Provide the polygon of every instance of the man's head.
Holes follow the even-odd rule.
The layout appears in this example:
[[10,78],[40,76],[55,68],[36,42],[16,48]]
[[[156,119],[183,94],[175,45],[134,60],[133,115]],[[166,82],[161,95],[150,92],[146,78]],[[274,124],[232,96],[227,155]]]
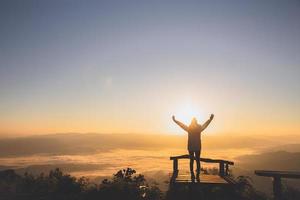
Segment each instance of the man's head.
[[194,116],[191,121],[191,124],[189,124],[193,126],[194,125],[198,125],[197,120]]

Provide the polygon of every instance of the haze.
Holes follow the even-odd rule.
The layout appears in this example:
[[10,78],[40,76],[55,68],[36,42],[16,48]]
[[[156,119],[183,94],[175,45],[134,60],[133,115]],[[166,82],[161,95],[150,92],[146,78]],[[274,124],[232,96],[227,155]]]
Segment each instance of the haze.
[[200,1],[29,1],[17,1],[13,0],[0,2],[0,132],[0,137],[73,132],[122,133],[167,133],[182,134],[181,130],[171,122],[172,113],[187,124],[193,115],[204,122],[212,112],[216,115],[215,120],[207,130],[207,134],[240,134],[273,135],[300,134],[300,22],[299,1]]

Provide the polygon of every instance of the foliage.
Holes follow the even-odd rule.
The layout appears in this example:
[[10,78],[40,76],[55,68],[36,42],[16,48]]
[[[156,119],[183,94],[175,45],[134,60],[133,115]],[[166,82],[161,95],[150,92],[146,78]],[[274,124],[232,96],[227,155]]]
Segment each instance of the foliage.
[[284,200],[299,200],[300,198],[300,191],[292,187],[287,185],[283,185],[283,189],[282,198]]
[[58,169],[52,170],[47,175],[43,174],[36,176],[26,173],[22,176],[18,175],[12,170],[0,171],[0,187],[1,199],[17,200],[18,199],[32,200],[39,199],[48,200],[52,199],[59,200],[78,200],[85,199],[89,200],[98,199],[147,200],[157,200],[161,198],[161,192],[157,186],[149,186],[146,181],[143,175],[135,175],[136,171],[130,168],[118,171],[113,177],[112,180],[105,179],[102,183],[98,185],[90,183],[88,179],[84,177],[78,179],[74,177],[64,173]]
[[236,184],[232,185],[228,184],[228,185],[219,186],[203,185],[200,188],[198,184],[191,184],[184,187],[178,187],[174,186],[169,189],[166,196],[168,200],[194,199],[215,200],[221,200],[219,199],[226,200],[265,200],[268,198],[262,193],[256,191],[252,185],[250,177],[240,176],[236,180]]
[[267,196],[261,192],[257,191],[253,186],[251,178],[247,176],[240,176],[236,178],[237,184],[236,182],[235,195],[237,199],[252,200],[263,200],[267,199]]
[[103,180],[103,181],[99,189],[100,193],[107,199],[117,199],[140,200],[144,199],[147,200],[156,199],[160,199],[161,195],[161,193],[158,187],[157,186],[153,186],[149,187],[146,183],[146,181],[143,175],[139,174],[140,175],[135,176],[136,171],[130,168],[129,168],[118,171],[110,182],[108,179]]
[[[269,199],[262,193],[257,191],[253,186],[251,179],[245,176],[236,177],[236,185],[218,186],[200,185],[194,184],[184,187],[175,187],[171,185],[165,196],[163,196],[161,191],[157,185],[149,185],[143,175],[137,174],[134,169],[129,168],[120,170],[109,179],[105,179],[99,184],[93,184],[86,177],[77,178],[64,173],[58,169],[52,170],[47,174],[40,174],[38,177],[28,173],[21,175],[16,174],[14,170],[10,170],[0,171],[0,199],[7,200],[70,200],[97,200],[101,199],[114,200],[157,200],[161,199],[172,200],[186,199],[223,200],[264,200]],[[283,185],[283,200],[296,200],[300,199],[300,191],[286,185]]]

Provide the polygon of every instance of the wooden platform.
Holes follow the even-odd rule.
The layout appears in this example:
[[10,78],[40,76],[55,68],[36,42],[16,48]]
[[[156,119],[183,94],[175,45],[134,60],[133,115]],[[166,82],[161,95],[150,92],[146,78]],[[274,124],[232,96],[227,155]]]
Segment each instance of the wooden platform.
[[[211,175],[201,174],[200,177],[200,181],[199,183],[204,184],[228,184],[228,181],[227,181],[223,178],[218,175]],[[175,183],[193,183],[190,173],[186,173],[184,174],[178,174],[178,175],[174,180]],[[194,180],[195,183],[198,183],[197,181],[198,180]]]
[[173,156],[169,159],[173,161],[173,172],[170,178],[170,184],[173,185],[192,184],[197,183],[203,185],[223,185],[234,184],[236,183],[229,174],[229,165],[233,165],[235,164],[231,161],[217,159],[203,158],[199,158],[201,162],[214,163],[218,163],[219,165],[219,173],[215,175],[204,174],[200,174],[199,180],[195,179],[193,180],[192,181],[190,172],[179,170],[178,166],[179,162],[177,162],[181,159],[197,159],[194,157],[191,158],[189,155],[183,155],[179,156]]

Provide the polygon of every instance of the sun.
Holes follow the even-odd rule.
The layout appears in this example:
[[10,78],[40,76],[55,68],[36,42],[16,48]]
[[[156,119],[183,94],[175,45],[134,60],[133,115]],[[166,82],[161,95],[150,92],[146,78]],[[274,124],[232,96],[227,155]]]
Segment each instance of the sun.
[[202,121],[204,118],[203,109],[199,108],[201,107],[190,103],[186,103],[188,104],[184,104],[179,107],[178,108],[174,114],[177,119],[182,121],[183,122],[187,124],[189,124],[193,117],[197,118],[197,120]]
[[167,118],[166,125],[169,132],[173,134],[180,135],[184,134],[184,133],[181,128],[180,129],[177,125],[170,121],[171,116],[174,115],[178,121],[180,121],[185,124],[189,125],[194,116],[197,119],[198,123],[202,124],[209,118],[209,114],[208,109],[209,109],[208,105],[203,103],[204,102],[195,102],[195,100],[185,100],[185,101],[181,99],[181,101],[178,101],[171,106],[170,109],[166,115],[166,120]]

